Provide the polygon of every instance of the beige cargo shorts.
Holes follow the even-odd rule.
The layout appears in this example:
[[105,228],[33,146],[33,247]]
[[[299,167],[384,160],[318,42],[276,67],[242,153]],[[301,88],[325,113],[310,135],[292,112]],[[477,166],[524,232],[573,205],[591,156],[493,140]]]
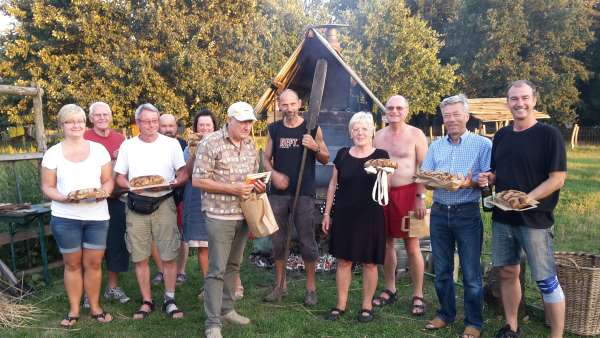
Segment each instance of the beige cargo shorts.
[[142,261],[150,257],[152,241],[156,241],[158,250],[161,260],[166,261],[170,261],[176,259],[180,245],[180,234],[177,225],[177,210],[173,198],[168,198],[162,202],[158,209],[151,214],[141,214],[133,211],[126,207],[126,229],[125,240],[127,248],[131,255],[131,259],[135,263]]

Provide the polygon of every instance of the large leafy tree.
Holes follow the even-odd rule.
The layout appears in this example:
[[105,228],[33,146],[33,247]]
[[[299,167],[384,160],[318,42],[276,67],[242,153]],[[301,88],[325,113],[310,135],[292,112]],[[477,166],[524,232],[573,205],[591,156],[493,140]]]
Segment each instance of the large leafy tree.
[[576,119],[576,109],[580,102],[576,82],[587,77],[587,72],[583,63],[577,59],[577,54],[585,50],[592,37],[590,29],[591,19],[588,6],[580,0],[464,0],[457,18],[448,29],[446,54],[452,56],[451,60],[460,66],[459,71],[462,76],[462,85],[469,94],[481,97],[504,96],[507,82],[521,78],[530,79],[540,86],[542,96],[540,101],[539,108],[551,114],[557,122],[567,125]]
[[355,10],[348,6],[345,0],[339,4],[334,1],[330,4],[337,10],[334,14],[339,21],[350,25],[350,33],[345,41],[346,45],[344,52],[350,62],[374,93],[383,100],[394,94],[400,94],[409,99],[412,113],[422,112],[434,113],[441,97],[451,93],[455,82],[454,66],[442,65],[438,56],[442,43],[438,34],[422,19],[412,15],[402,1],[386,0],[360,0],[355,3]]
[[[130,121],[134,107],[143,102],[154,102],[161,110],[186,118],[198,107],[209,107],[221,114],[230,103],[240,100],[254,102],[268,84],[276,69],[293,50],[299,41],[302,31],[310,20],[303,10],[304,2],[295,0],[283,3],[275,0],[203,1],[170,0],[160,1],[96,1],[6,0],[0,9],[19,20],[15,30],[0,38],[0,71],[3,83],[27,85],[33,80],[46,91],[48,117],[52,119],[61,104],[75,102],[85,107],[95,100],[104,100],[114,108],[116,124],[125,125]],[[26,113],[28,100],[0,99],[4,101],[3,108],[13,123],[27,122],[30,118]]]

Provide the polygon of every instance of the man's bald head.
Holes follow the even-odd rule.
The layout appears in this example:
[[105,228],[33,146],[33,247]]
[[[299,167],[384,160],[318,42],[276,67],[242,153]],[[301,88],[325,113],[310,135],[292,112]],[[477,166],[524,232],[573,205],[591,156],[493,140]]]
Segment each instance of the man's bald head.
[[386,122],[391,124],[396,123],[404,123],[407,116],[409,112],[409,105],[408,100],[404,97],[400,95],[394,95],[389,98],[386,103],[385,108],[385,115],[384,117]]
[[393,95],[395,96],[391,96],[386,103],[386,107],[391,104],[396,105],[396,106],[399,104],[407,108],[409,107],[409,103],[407,99],[404,97],[400,95]]
[[160,133],[166,136],[172,137],[176,137],[177,133],[177,120],[174,115],[166,113],[161,115],[160,114],[159,123],[159,133]]
[[293,89],[287,89],[280,93],[278,100],[278,105],[279,109],[283,114],[286,119],[295,119],[298,115],[299,110],[301,106],[301,101],[298,96],[298,95]]
[[286,89],[279,94],[278,99],[280,101],[284,99],[292,99],[299,100],[299,97],[297,93],[293,90],[288,88],[289,89]]

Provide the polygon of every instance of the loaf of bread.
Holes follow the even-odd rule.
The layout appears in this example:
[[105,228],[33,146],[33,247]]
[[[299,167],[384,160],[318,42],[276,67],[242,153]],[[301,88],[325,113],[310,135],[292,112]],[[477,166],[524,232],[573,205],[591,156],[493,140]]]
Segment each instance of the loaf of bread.
[[85,189],[81,189],[70,192],[67,196],[70,200],[75,200],[77,201],[87,199],[93,199],[106,198],[110,196],[103,190],[98,188],[87,188]]
[[534,200],[533,200],[528,197],[526,193],[516,190],[510,189],[497,193],[494,197],[494,201],[508,208],[518,210],[530,207],[538,203]]
[[165,180],[162,176],[158,175],[147,175],[145,176],[139,176],[134,178],[130,180],[130,186],[136,188],[149,186],[153,185],[157,185],[166,184]]
[[384,167],[397,169],[397,163],[394,161],[390,159],[373,159],[365,162],[364,166],[365,168],[369,167],[380,168],[384,168]]

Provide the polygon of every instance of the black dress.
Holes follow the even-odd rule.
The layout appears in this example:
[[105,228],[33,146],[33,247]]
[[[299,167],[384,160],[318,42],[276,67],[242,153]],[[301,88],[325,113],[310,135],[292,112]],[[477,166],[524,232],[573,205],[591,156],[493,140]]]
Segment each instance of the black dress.
[[338,186],[336,191],[334,211],[330,233],[329,250],[334,257],[354,262],[384,264],[386,234],[385,233],[383,207],[372,199],[372,190],[376,180],[376,174],[367,174],[364,169],[364,163],[369,159],[390,158],[386,150],[376,149],[370,156],[363,158],[355,158],[349,152],[349,148],[343,148],[338,151],[334,163],[338,173]]

